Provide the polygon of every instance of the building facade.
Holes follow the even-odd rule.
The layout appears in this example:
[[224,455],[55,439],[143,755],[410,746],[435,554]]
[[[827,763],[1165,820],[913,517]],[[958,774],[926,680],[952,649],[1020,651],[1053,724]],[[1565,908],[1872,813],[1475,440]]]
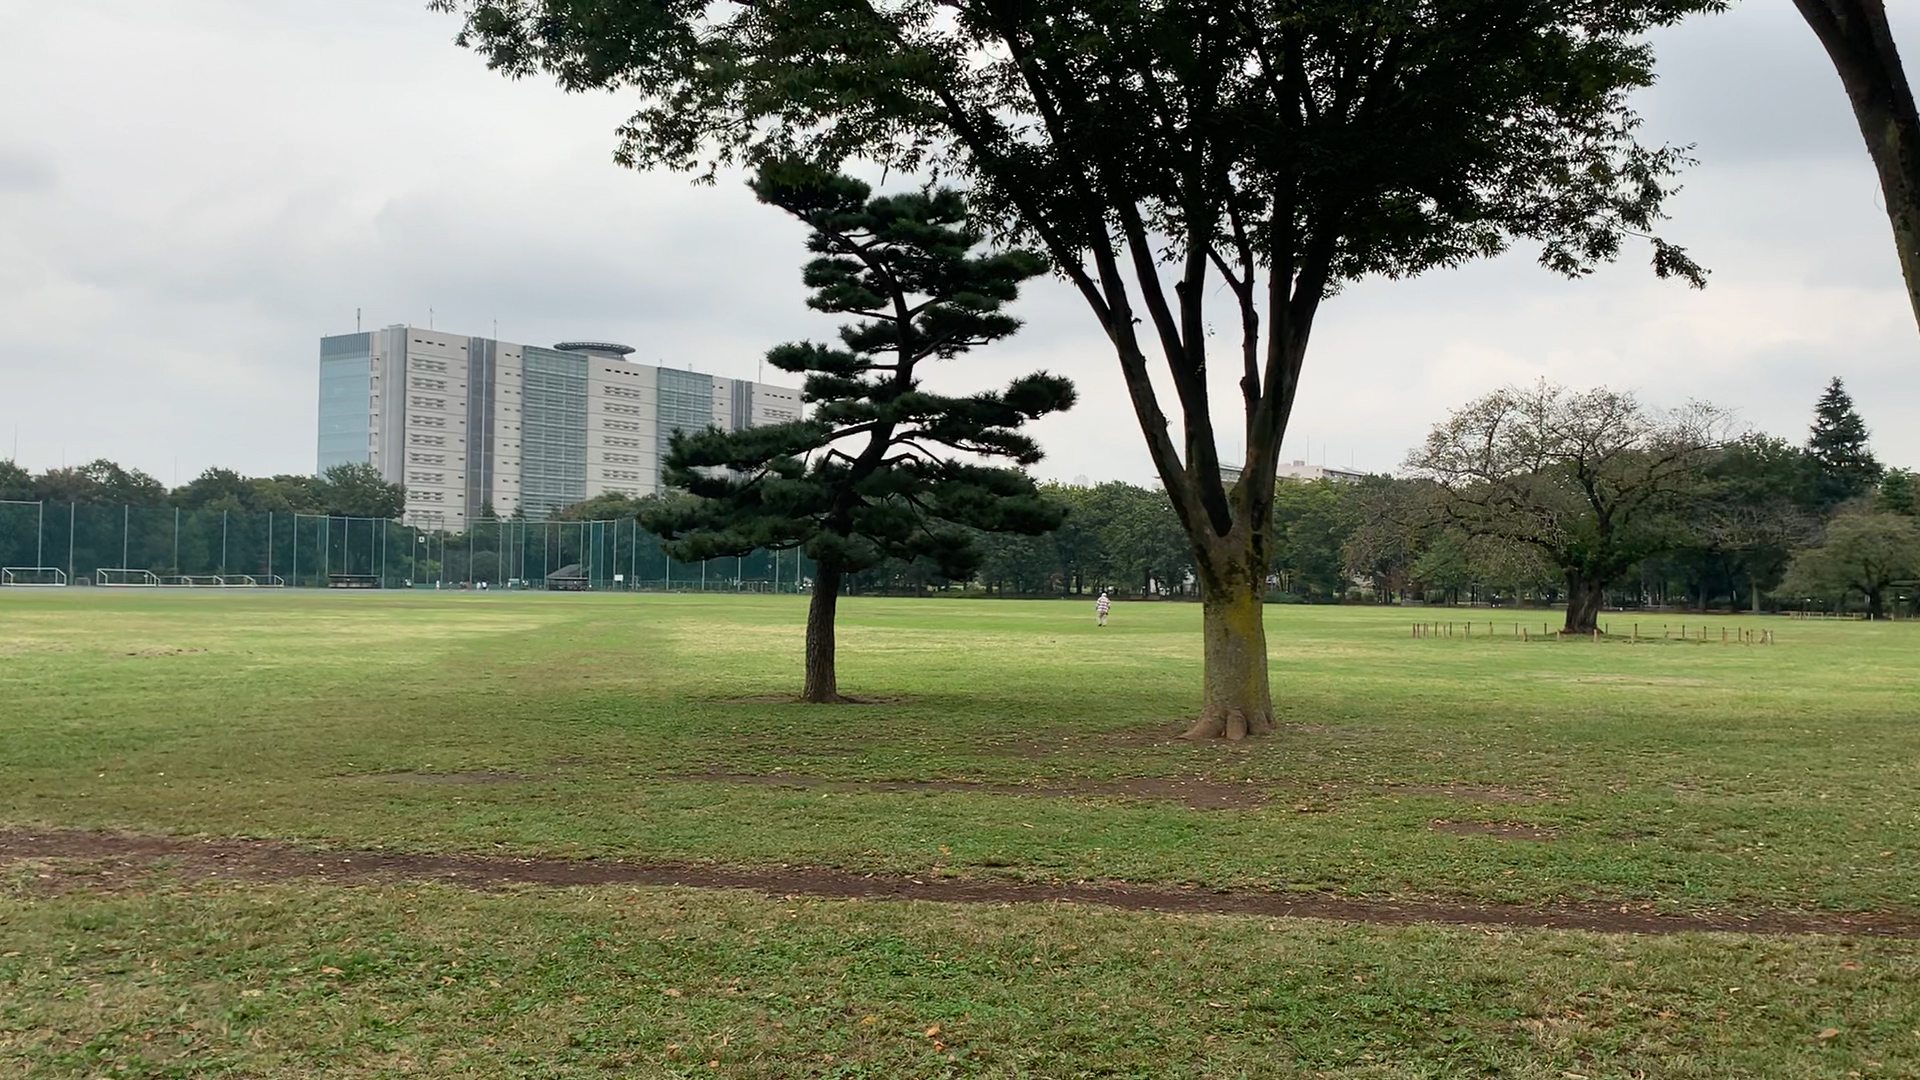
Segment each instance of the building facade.
[[729,430],[795,420],[802,414],[798,389],[635,363],[627,346],[592,342],[563,342],[550,349],[403,325],[320,339],[318,470],[353,461],[373,464],[385,479],[406,486],[406,516],[417,523],[459,530],[489,506],[501,518],[519,512],[535,518],[604,492],[637,496],[657,492],[669,438],[675,430],[699,430],[710,424]]
[[[1276,469],[1276,480],[1314,481],[1323,479],[1337,482],[1355,482],[1365,479],[1368,474],[1358,470],[1310,464],[1302,459],[1289,462],[1279,462]],[[1222,464],[1221,471],[1223,482],[1229,486],[1238,481],[1242,473],[1241,467]]]

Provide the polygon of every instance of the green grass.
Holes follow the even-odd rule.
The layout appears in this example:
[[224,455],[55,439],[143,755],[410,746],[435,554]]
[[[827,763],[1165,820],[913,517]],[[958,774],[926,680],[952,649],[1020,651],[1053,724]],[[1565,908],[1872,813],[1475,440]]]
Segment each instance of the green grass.
[[[1713,643],[1514,641],[1508,616],[1491,636],[1412,640],[1413,612],[1269,608],[1280,734],[1239,747],[1168,740],[1197,704],[1199,611],[1187,605],[1122,605],[1103,631],[1086,603],[847,600],[842,604],[842,688],[881,703],[828,709],[767,701],[796,690],[803,600],[773,597],[147,593],[0,591],[0,824],[274,837],[323,845],[791,864],[1038,880],[1100,879],[1534,903],[1573,900],[1694,908],[1920,911],[1920,626],[1711,618]],[[107,894],[50,893],[31,866],[0,873],[0,1076],[843,1076],[1837,1077],[1920,1074],[1920,944],[1835,938],[1627,937],[1145,915],[1065,906],[988,907],[772,900],[732,893],[153,882]],[[1206,810],[1114,793],[1127,778],[1199,778],[1264,794],[1258,808]],[[859,780],[1020,784],[1036,793],[862,789]],[[846,783],[801,790],[699,778],[778,771]],[[1720,625],[1774,628],[1773,647],[1718,645]],[[1530,839],[1436,831],[1434,821],[1524,827]],[[1696,617],[1640,619],[1643,636],[1688,623]],[[437,782],[467,773],[511,774],[504,782]]]
[[[1292,887],[1526,902],[1567,899],[1867,910],[1920,907],[1920,865],[1912,857],[1920,812],[1920,626],[1774,621],[1776,646],[1729,646],[1689,643],[1518,642],[1503,636],[1412,641],[1405,612],[1274,607],[1269,616],[1281,732],[1241,747],[1156,740],[1195,709],[1198,609],[1184,605],[1122,605],[1114,626],[1096,629],[1084,603],[849,600],[842,620],[843,686],[885,703],[830,709],[753,700],[796,690],[802,601],[792,598],[475,595],[164,595],[72,591],[0,595],[0,821],[265,836],[338,844],[825,865],[870,870],[948,870],[1022,877]],[[1209,777],[1269,795],[1262,809],[1198,811],[1167,802],[950,792],[803,790],[685,780],[707,772],[775,772],[845,780],[970,780],[1060,788],[1130,777]],[[1547,841],[1436,832],[1433,820],[1518,824],[1551,832]],[[510,772],[515,782],[455,785],[381,775]]]
[[131,897],[9,904],[0,891],[0,1073],[11,1076],[478,1077],[1339,1077],[1372,1080],[1775,1077],[1912,1076],[1920,1072],[1920,959],[1908,943],[1810,938],[1614,938],[1568,933],[1373,928],[1221,917],[1144,916],[1097,909],[794,901],[668,890],[475,893],[443,888],[201,887]]

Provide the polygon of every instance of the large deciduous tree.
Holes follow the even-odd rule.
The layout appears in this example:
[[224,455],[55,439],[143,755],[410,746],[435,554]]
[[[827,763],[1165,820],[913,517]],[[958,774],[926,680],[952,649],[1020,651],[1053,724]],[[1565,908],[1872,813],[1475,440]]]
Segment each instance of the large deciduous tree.
[[1283,481],[1276,490],[1270,567],[1288,590],[1308,599],[1338,601],[1346,595],[1349,578],[1342,547],[1358,526],[1357,501],[1343,483],[1323,479],[1311,481]]
[[1915,317],[1920,320],[1920,116],[1889,26],[1884,0],[1794,0],[1797,7],[1826,50],[1839,75],[1877,173],[1895,241],[1896,250]]
[[10,459],[0,461],[0,500],[34,501],[37,497],[33,478],[30,472]]
[[1601,388],[1578,393],[1542,382],[1533,388],[1501,390],[1465,406],[1432,430],[1424,446],[1409,456],[1408,467],[1437,486],[1442,496],[1436,503],[1447,520],[1473,536],[1533,547],[1562,573],[1568,590],[1565,633],[1592,632],[1605,590],[1643,559],[1686,542],[1688,500],[1723,440],[1725,417],[1701,403],[1667,414],[1652,414],[1630,395]]
[[868,184],[796,161],[771,161],[760,167],[752,185],[759,200],[786,211],[810,227],[807,246],[816,256],[803,271],[814,310],[857,317],[839,330],[840,344],[788,343],[766,354],[773,367],[805,376],[803,396],[811,411],[802,421],[731,431],[675,432],[665,464],[665,481],[694,497],[662,503],[642,518],[682,560],[744,554],[755,549],[802,547],[817,566],[807,622],[803,700],[817,703],[840,702],[835,661],[835,614],[843,577],[890,560],[930,560],[947,577],[969,579],[977,567],[976,531],[1040,534],[1059,525],[1063,516],[1022,470],[982,464],[995,458],[1032,466],[1043,456],[1036,443],[1019,430],[1026,422],[1072,406],[1072,383],[1044,372],[1018,378],[1003,390],[951,397],[924,388],[927,368],[1013,334],[1021,324],[1002,309],[1017,298],[1020,283],[1045,271],[1045,261],[1025,251],[977,252],[985,236],[967,223],[966,201],[954,189],[872,198]]
[[1743,587],[1751,610],[1760,611],[1760,595],[1777,585],[1795,548],[1818,534],[1820,506],[1816,491],[1820,478],[1819,464],[1813,456],[1773,436],[1750,433],[1728,444],[1706,467],[1693,518],[1692,539],[1676,553],[1682,567],[1691,566],[1701,607],[1705,608],[1708,574],[1723,581],[1729,598],[1737,599]]
[[1843,599],[1852,592],[1864,597],[1868,619],[1882,619],[1886,613],[1885,595],[1891,586],[1920,578],[1920,523],[1905,515],[1882,513],[1841,514],[1828,525],[1823,544],[1797,552],[1779,591],[1790,596],[1813,596]]
[[1913,516],[1920,515],[1920,502],[1916,501],[1914,472],[1896,469],[1888,472],[1882,481],[1875,500],[1876,509],[1885,512]]
[[337,516],[391,519],[400,517],[405,508],[405,490],[403,485],[386,481],[377,467],[366,463],[345,463],[329,467],[322,476],[318,491],[324,513]]
[[[569,90],[630,89],[641,98],[616,157],[631,165],[708,171],[776,151],[964,177],[985,219],[1042,250],[1084,300],[1113,349],[1156,468],[1190,542],[1204,600],[1205,695],[1196,737],[1271,731],[1274,719],[1261,601],[1270,552],[1276,466],[1320,304],[1347,282],[1374,275],[1405,277],[1498,253],[1518,238],[1537,244],[1545,267],[1574,277],[1615,256],[1626,237],[1653,229],[1682,154],[1641,145],[1627,95],[1654,78],[1645,32],[1722,0],[1448,0],[1080,0],[432,0],[466,16],[461,38],[510,75],[549,71]],[[1677,247],[1653,241],[1655,271],[1700,280],[1702,273]],[[1246,447],[1237,474],[1222,467],[1216,435]],[[1222,357],[1209,346],[1216,327],[1230,335]]]

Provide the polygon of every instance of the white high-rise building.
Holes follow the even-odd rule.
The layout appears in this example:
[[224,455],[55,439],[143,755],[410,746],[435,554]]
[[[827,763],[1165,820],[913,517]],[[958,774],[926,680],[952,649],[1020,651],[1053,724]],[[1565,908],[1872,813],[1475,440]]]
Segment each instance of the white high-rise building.
[[407,517],[417,522],[459,531],[487,505],[501,518],[519,511],[535,518],[597,494],[612,492],[638,496],[659,490],[661,466],[672,432],[715,425],[727,431],[798,419],[802,410],[799,390],[631,362],[629,346],[569,341],[548,349],[403,325],[380,330],[321,338],[318,469],[344,463],[371,462],[388,481],[405,484]]

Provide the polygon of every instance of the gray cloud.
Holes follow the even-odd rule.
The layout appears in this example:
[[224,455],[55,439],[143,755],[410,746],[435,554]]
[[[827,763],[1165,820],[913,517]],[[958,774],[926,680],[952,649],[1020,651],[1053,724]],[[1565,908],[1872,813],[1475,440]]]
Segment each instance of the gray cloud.
[[[647,359],[748,376],[770,344],[834,329],[802,306],[800,231],[731,180],[701,188],[678,176],[639,176],[609,163],[623,102],[502,79],[450,44],[453,22],[407,2],[339,0],[323,5],[258,5],[239,0],[70,0],[13,15],[0,52],[0,194],[0,240],[0,446],[19,428],[23,463],[38,467],[107,454],[172,480],[216,463],[262,472],[312,468],[316,336],[352,328],[356,307],[370,326],[405,320],[540,344],[582,335],[628,341]],[[1413,282],[1363,282],[1325,306],[1285,454],[1390,469],[1446,409],[1505,381],[1545,378],[1633,387],[1657,403],[1704,396],[1739,411],[1751,423],[1797,439],[1827,376],[1847,376],[1886,459],[1920,465],[1917,344],[1870,167],[1827,59],[1787,5],[1746,5],[1659,36],[1662,82],[1637,98],[1652,138],[1696,145],[1699,161],[1665,231],[1716,271],[1703,293],[1654,281],[1639,250],[1588,281],[1565,283],[1535,267],[1528,252]],[[1024,333],[935,380],[965,386],[1043,367],[1073,375],[1084,391],[1082,408],[1041,425],[1051,475],[1148,479],[1152,473],[1112,359],[1091,316],[1070,289],[1045,281],[1020,302]],[[1920,3],[1893,5],[1903,35],[1920,29]]]
[[0,148],[0,192],[15,193],[35,193],[51,189],[56,184],[56,175],[51,167],[36,157],[23,152]]

